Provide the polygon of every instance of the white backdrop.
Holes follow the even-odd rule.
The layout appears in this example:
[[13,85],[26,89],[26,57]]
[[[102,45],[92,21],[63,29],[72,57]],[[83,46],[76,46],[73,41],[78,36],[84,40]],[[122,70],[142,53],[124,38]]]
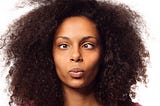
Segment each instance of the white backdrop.
[[[160,4],[158,0],[116,0],[116,1],[127,4],[128,5],[132,8],[131,9],[138,11],[140,15],[142,15],[145,21],[146,21],[147,29],[149,33],[150,36],[146,39],[147,46],[150,52],[150,60],[151,62],[149,66],[148,67],[148,72],[147,70],[149,80],[148,87],[146,88],[140,84],[139,89],[137,89],[137,91],[138,94],[135,100],[144,106],[160,106],[159,98],[160,92],[160,84],[158,83],[160,80],[160,76],[159,78],[160,73],[159,69],[160,59],[160,29],[157,28],[160,28],[160,13],[158,13],[158,10],[160,10]],[[31,9],[31,7],[19,8],[19,9],[15,7],[18,2],[18,0],[0,0],[0,35],[4,33],[7,28],[7,25],[13,21],[13,19],[15,19],[26,12]],[[6,77],[7,72],[3,71],[0,71],[0,106],[8,106],[8,98],[5,87],[6,87],[5,77]],[[0,58],[0,70],[3,68],[2,55]]]

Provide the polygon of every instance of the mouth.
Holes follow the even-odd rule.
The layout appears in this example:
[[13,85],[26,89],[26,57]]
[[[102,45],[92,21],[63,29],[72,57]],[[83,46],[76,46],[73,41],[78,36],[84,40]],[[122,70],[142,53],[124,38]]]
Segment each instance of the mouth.
[[68,72],[71,77],[75,79],[79,79],[83,77],[84,75],[84,70],[83,70],[79,68],[74,68],[72,69]]

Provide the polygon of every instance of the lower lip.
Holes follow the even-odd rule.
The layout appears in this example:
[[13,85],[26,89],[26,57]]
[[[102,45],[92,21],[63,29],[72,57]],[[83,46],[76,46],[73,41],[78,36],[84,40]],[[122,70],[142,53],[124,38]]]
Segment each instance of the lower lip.
[[72,78],[81,78],[83,76],[84,72],[83,71],[73,72],[75,71],[70,71],[69,74]]

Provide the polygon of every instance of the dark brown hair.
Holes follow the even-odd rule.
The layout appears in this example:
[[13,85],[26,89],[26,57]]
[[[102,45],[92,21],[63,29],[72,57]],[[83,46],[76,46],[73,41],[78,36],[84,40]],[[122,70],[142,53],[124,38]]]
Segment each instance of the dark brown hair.
[[59,78],[57,76],[53,62],[52,57],[52,51],[53,37],[58,27],[65,18],[75,16],[85,16],[96,24],[101,40],[102,48],[103,46],[102,63],[96,81],[97,83],[95,89],[95,96],[98,101],[105,106],[113,106],[113,104],[117,102],[119,106],[131,106],[131,97],[135,98],[135,92],[131,90],[131,86],[136,84],[137,81],[146,82],[146,63],[145,59],[148,57],[148,53],[146,49],[142,40],[141,31],[139,26],[141,21],[141,17],[135,12],[129,9],[129,7],[125,5],[112,3],[112,2],[89,0],[35,0],[31,1],[32,3],[37,2],[39,3],[39,6],[17,20],[14,24],[9,27],[9,30],[5,36],[6,43],[4,45],[7,56],[6,61],[8,64],[12,60],[12,65],[9,71],[8,79],[10,78],[11,80],[9,88],[12,94],[10,98],[10,106],[12,103],[21,104],[26,103],[30,101],[34,101],[34,106],[63,106],[64,100]]

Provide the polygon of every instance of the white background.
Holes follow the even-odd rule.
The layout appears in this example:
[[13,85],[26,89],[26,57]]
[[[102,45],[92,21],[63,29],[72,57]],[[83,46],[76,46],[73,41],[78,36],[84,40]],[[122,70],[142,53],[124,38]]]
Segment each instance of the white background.
[[[159,68],[160,64],[160,11],[160,4],[158,0],[118,0],[118,2],[124,3],[130,6],[131,8],[132,9],[137,11],[143,18],[146,22],[147,28],[148,33],[149,31],[149,37],[146,38],[147,49],[148,48],[150,52],[150,64],[148,67],[148,72],[147,70],[149,80],[148,87],[146,88],[142,85],[140,83],[139,89],[137,89],[137,94],[138,92],[136,99],[133,100],[137,102],[138,102],[144,106],[160,106],[160,96],[159,98],[160,92],[160,83],[159,85],[160,77],[160,72]],[[0,0],[0,35],[4,33],[7,28],[8,25],[15,19],[26,12],[27,11],[31,9],[32,8],[27,6],[24,8],[19,8],[19,9],[15,7],[18,2],[18,0]],[[5,79],[7,72],[3,70],[4,71],[0,71],[0,106],[8,106],[8,98],[5,87],[6,87],[6,83]],[[2,55],[0,58],[0,70],[3,68]]]

